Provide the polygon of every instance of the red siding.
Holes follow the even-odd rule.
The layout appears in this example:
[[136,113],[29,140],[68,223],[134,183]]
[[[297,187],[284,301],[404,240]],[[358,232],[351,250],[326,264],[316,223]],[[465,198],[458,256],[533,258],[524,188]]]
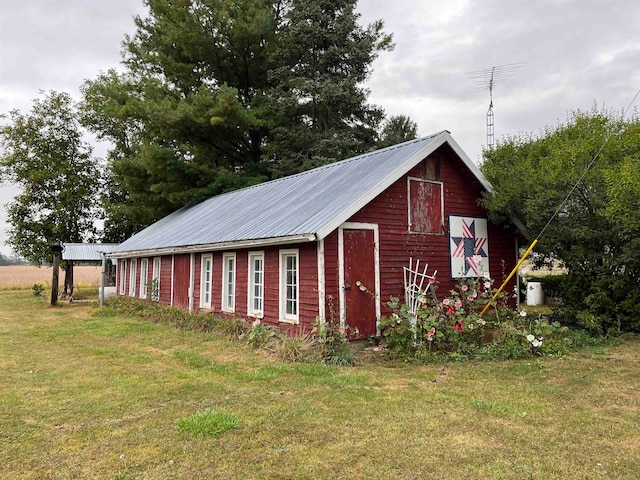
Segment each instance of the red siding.
[[[386,304],[390,296],[403,297],[403,267],[408,265],[410,257],[429,263],[429,273],[437,270],[441,293],[454,287],[456,280],[450,279],[448,215],[486,217],[486,213],[478,204],[483,188],[449,146],[444,145],[432,156],[441,158],[440,167],[431,169],[423,162],[397,181],[347,221],[377,224],[379,229],[380,297],[383,314],[387,313]],[[248,267],[248,251],[259,250],[264,251],[264,315],[263,322],[298,332],[303,331],[309,332],[318,314],[317,243],[309,242],[300,244],[236,250],[236,284],[234,317],[245,317],[247,313]],[[433,177],[434,171],[444,185],[444,232],[440,234],[409,233],[407,177],[425,178],[429,171]],[[298,296],[299,324],[295,325],[280,322],[280,273],[279,258],[282,249],[299,249],[299,292]],[[488,227],[489,241],[490,273],[497,281],[512,270],[516,260],[514,236],[490,223]],[[339,310],[339,294],[338,236],[336,231],[324,238],[326,317],[330,318],[332,310],[337,319]],[[223,252],[214,252],[212,278],[212,312],[221,312]],[[170,304],[172,289],[172,256],[163,256],[160,283],[160,304]],[[182,272],[174,277],[174,304],[187,307],[188,303],[176,302],[178,288],[188,291],[190,266],[185,271],[183,263],[190,263],[190,255],[176,255],[173,260]],[[193,303],[195,309],[199,308],[201,273],[201,252],[194,256],[194,276]],[[127,278],[124,291],[128,293],[128,263],[126,263]],[[149,277],[153,268],[153,258],[149,258]]]
[[[455,286],[458,280],[451,280],[449,256],[448,215],[453,214],[469,216],[486,217],[486,212],[477,204],[483,190],[475,177],[466,168],[462,162],[449,147],[445,146],[437,151],[435,155],[442,154],[442,180],[444,184],[444,213],[445,231],[442,235],[412,233],[408,232],[407,177],[424,178],[426,170],[425,161],[418,165],[407,175],[397,181],[384,192],[348,220],[352,222],[376,223],[379,227],[380,243],[380,269],[382,313],[385,314],[386,304],[390,296],[403,298],[403,267],[408,265],[410,257],[429,263],[429,274],[438,269],[438,277],[440,292],[446,292]],[[490,271],[493,278],[502,281],[515,265],[516,260],[514,237],[489,222],[488,226]],[[335,272],[327,267],[326,271],[327,277]],[[331,293],[337,293],[337,287]]]

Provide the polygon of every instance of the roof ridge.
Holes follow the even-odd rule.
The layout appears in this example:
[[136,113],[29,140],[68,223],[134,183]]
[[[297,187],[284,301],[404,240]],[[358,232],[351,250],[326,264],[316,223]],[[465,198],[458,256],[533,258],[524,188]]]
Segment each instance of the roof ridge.
[[253,189],[267,184],[271,184],[289,179],[307,175],[318,170],[330,168],[362,159],[373,155],[377,155],[383,152],[389,151],[403,147],[407,145],[427,140],[436,137],[444,132],[448,132],[447,130],[443,130],[436,133],[410,140],[397,144],[363,153],[355,156],[333,162],[296,173],[248,186],[239,189],[226,192],[210,197],[203,201],[207,201],[213,198],[217,198],[222,197],[242,191]]

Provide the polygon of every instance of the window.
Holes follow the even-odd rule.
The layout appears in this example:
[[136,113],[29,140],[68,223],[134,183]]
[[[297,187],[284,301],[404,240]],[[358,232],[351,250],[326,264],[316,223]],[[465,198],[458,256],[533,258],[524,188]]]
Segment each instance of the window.
[[439,234],[444,234],[444,218],[443,187],[443,183],[413,178],[408,178],[408,214],[409,232],[414,233]]
[[141,261],[140,274],[139,297],[143,299],[147,298],[147,293],[148,271],[148,259],[144,257]]
[[280,317],[281,321],[297,323],[299,318],[298,313],[298,294],[299,290],[298,281],[298,250],[280,250]]
[[153,259],[153,270],[151,284],[151,300],[159,303],[160,297],[160,284],[161,262],[161,257],[157,257]]
[[213,256],[210,254],[206,254],[201,256],[201,270],[200,293],[200,308],[211,308],[212,279]]
[[235,312],[235,277],[236,253],[227,253],[223,255],[223,288],[222,309],[227,312]]
[[137,261],[136,259],[132,259],[130,264],[129,285],[129,296],[135,296],[136,288],[136,275]]
[[248,256],[248,300],[247,315],[255,317],[263,317],[264,292],[264,252],[250,252]]
[[125,294],[126,271],[126,260],[122,259],[121,259],[118,266],[119,270],[119,292],[120,296]]

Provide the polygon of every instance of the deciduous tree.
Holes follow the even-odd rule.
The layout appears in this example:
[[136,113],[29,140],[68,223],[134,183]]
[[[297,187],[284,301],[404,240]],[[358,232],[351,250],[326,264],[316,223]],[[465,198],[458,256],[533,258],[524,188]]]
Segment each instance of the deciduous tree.
[[1,126],[0,181],[12,181],[22,190],[8,206],[8,243],[15,252],[38,266],[52,261],[50,245],[56,241],[69,242],[80,242],[91,240],[95,233],[95,221],[98,216],[96,197],[100,189],[100,170],[96,159],[92,158],[92,149],[83,139],[74,104],[67,93],[48,92],[33,101],[31,112],[24,114],[14,109],[8,116],[8,122]]
[[[579,323],[603,333],[612,328],[640,330],[640,255],[640,216],[638,212],[638,195],[640,191],[640,120],[636,117],[626,120],[619,114],[599,110],[595,108],[589,112],[573,112],[566,123],[545,129],[541,134],[506,138],[494,151],[485,151],[482,170],[496,189],[483,200],[495,220],[504,220],[513,215],[523,221],[529,232],[529,241],[538,236],[559,207],[559,212],[543,233],[537,250],[550,258],[560,260],[568,270],[569,274],[564,285],[565,313]],[[563,205],[563,200],[575,186],[573,193]]]

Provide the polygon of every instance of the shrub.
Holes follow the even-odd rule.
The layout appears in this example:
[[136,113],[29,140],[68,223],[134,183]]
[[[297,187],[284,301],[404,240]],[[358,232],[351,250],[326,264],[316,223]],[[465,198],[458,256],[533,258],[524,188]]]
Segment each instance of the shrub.
[[45,289],[45,287],[40,283],[35,283],[32,287],[33,295],[37,297],[41,296]]
[[357,329],[353,329],[347,326],[342,326],[332,314],[329,320],[317,317],[312,331],[315,337],[316,346],[319,356],[325,364],[338,365],[351,365],[355,363],[356,359],[354,351],[349,339],[350,334],[357,335]]
[[276,335],[276,333],[272,327],[264,324],[257,318],[251,325],[250,329],[241,336],[246,339],[248,345],[255,349],[261,349],[266,348]]
[[[465,279],[460,281],[456,289],[451,290],[441,301],[426,293],[419,296],[416,311],[412,312],[408,305],[400,303],[398,299],[392,298],[388,304],[393,313],[381,321],[381,330],[386,346],[392,355],[407,359],[426,360],[438,355],[446,355],[450,358],[461,359],[472,358],[521,358],[538,355],[553,355],[566,350],[566,344],[559,339],[568,330],[542,316],[532,317],[523,311],[519,312],[510,307],[508,295],[502,291],[494,300],[493,280],[487,276],[476,279]],[[481,311],[488,303],[491,308],[482,316]]]

